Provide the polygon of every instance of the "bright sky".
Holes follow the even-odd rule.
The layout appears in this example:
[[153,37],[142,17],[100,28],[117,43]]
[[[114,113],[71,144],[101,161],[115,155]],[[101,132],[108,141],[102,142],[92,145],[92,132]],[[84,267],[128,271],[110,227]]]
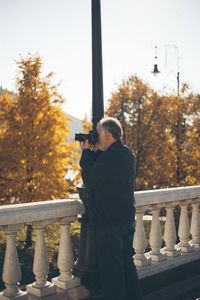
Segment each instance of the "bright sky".
[[[102,30],[103,52],[104,100],[106,106],[106,101],[120,82],[130,74],[136,74],[148,83],[158,91],[172,89],[176,89],[176,76],[178,60],[180,56],[180,81],[189,83],[194,91],[200,92],[200,37],[200,0],[102,0]],[[15,61],[19,59],[20,53],[24,58],[29,53],[38,54],[42,57],[44,65],[44,74],[52,71],[56,73],[55,82],[61,81],[60,91],[66,100],[63,109],[68,113],[80,118],[86,114],[90,117],[91,109],[92,82],[91,65],[91,0],[0,0],[0,37],[1,41],[0,48],[0,85],[11,90],[15,89],[16,65]],[[162,72],[156,79],[151,73],[154,62],[154,46],[158,45],[158,66]],[[167,46],[167,68],[165,64],[165,45],[177,45],[179,52],[179,56],[174,47]]]

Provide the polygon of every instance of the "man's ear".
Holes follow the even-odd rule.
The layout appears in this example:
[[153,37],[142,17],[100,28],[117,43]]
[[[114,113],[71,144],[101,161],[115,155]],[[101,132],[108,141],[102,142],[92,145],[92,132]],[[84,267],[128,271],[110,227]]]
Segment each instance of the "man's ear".
[[106,131],[107,137],[108,139],[112,139],[112,134],[111,133],[107,131],[107,133]]

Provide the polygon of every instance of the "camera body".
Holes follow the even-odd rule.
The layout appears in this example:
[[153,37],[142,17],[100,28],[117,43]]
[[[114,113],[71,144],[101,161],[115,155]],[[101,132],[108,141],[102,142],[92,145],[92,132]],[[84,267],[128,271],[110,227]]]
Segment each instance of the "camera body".
[[89,131],[89,134],[80,133],[76,133],[75,136],[75,141],[84,142],[87,140],[88,140],[88,143],[91,144],[96,144],[98,141],[98,134],[97,130],[93,130]]

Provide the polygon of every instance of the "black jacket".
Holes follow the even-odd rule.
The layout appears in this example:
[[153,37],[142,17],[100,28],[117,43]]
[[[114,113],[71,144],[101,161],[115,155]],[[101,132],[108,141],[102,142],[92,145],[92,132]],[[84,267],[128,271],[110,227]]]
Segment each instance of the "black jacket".
[[101,151],[93,152],[89,149],[84,149],[81,156],[80,165],[82,169],[82,177],[85,187],[90,190],[89,209],[89,223],[96,228],[102,228],[119,225],[123,225],[131,223],[134,223],[135,211],[135,201],[134,196],[135,180],[136,158],[133,152],[125,145],[120,141],[116,141],[105,151]]

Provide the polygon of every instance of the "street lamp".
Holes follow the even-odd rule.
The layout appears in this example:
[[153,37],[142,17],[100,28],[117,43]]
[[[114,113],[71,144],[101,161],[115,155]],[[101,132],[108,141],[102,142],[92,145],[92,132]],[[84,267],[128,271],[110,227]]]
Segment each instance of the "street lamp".
[[[180,109],[178,104],[177,119],[175,126],[176,130],[175,129],[176,143],[177,148],[176,167],[176,173],[177,183],[179,183],[181,179],[181,155],[180,157],[181,151],[180,147],[181,139],[181,125],[182,127],[181,120],[181,114]],[[170,47],[174,49],[176,53],[177,65],[177,77],[176,75],[177,83],[177,93],[178,101],[181,101],[181,98],[179,97],[180,81],[180,71],[179,73],[180,65],[180,59],[179,50],[177,46],[173,44],[169,44],[164,46],[165,48],[165,65],[167,69],[168,57],[168,50]],[[174,214],[175,222],[177,237],[178,235],[178,222],[180,214],[180,208],[176,207],[174,211]],[[154,76],[156,76],[161,72],[158,70],[157,55],[157,46],[155,46],[155,61],[154,68],[152,72]]]
[[92,117],[93,129],[96,129],[96,126],[98,122],[104,115],[103,89],[103,83],[102,60],[102,49],[101,26],[101,7],[100,0],[92,0],[91,4],[92,8]]
[[158,70],[157,55],[157,46],[155,46],[155,61],[154,68],[152,72],[154,76],[156,76],[161,72]]
[[[96,297],[95,299],[98,299],[98,296],[101,296],[101,290],[98,271],[96,259],[95,238],[95,230],[88,227],[88,217],[89,201],[91,201],[94,196],[84,185],[78,187],[79,195],[84,205],[85,209],[85,213],[78,219],[81,223],[79,256],[77,260],[74,265],[72,272],[75,276],[80,277],[82,283],[90,290],[90,294]],[[92,118],[93,130],[95,130],[98,122],[104,115],[103,88],[102,56],[101,22],[101,6],[100,0],[91,0],[92,24]]]
[[[168,58],[167,53],[169,52],[167,52],[170,47],[175,49],[174,50],[176,51],[177,65],[177,78],[176,76],[177,82],[177,96],[179,97],[180,78],[179,65],[180,58],[179,53],[178,47],[176,45],[172,44],[169,44],[164,46],[165,48],[165,64],[167,68],[167,62]],[[158,70],[157,55],[157,46],[155,46],[155,61],[154,68],[152,72],[154,76],[156,76],[160,73],[162,73]]]

